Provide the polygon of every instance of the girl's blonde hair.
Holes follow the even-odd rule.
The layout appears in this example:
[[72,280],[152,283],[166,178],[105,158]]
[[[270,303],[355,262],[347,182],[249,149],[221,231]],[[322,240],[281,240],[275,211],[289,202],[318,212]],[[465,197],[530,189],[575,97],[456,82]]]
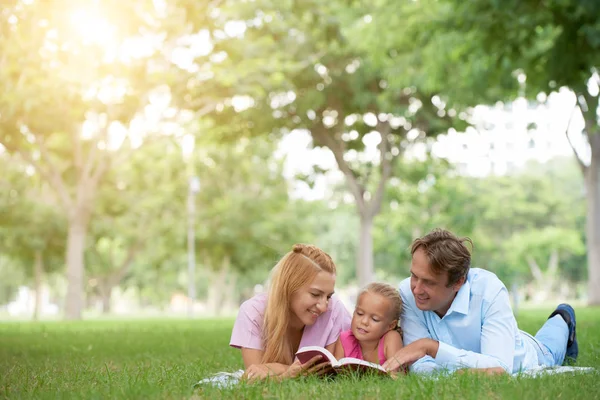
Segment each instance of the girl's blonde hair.
[[293,294],[306,285],[311,283],[319,272],[323,271],[336,275],[336,266],[329,255],[314,245],[302,244],[295,244],[292,250],[283,257],[273,269],[264,318],[263,331],[263,338],[264,352],[261,363],[279,363],[290,365],[293,360],[293,351],[287,333],[291,318],[290,302]]
[[400,295],[399,290],[393,286],[386,283],[375,282],[369,284],[361,290],[358,297],[367,292],[377,294],[389,300],[391,305],[390,313],[393,319],[398,321],[395,329],[402,335],[402,331],[399,325],[402,309],[402,299]]

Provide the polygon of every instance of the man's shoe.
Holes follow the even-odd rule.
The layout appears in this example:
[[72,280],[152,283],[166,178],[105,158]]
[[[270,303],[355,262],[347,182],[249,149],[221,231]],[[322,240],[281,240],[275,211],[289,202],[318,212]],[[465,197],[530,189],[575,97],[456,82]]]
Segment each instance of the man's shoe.
[[565,363],[573,363],[576,361],[578,354],[578,344],[576,334],[576,321],[575,312],[573,308],[568,304],[563,303],[563,304],[558,305],[554,312],[549,316],[549,319],[556,315],[560,315],[564,320],[567,324],[569,331],[567,346],[566,352]]

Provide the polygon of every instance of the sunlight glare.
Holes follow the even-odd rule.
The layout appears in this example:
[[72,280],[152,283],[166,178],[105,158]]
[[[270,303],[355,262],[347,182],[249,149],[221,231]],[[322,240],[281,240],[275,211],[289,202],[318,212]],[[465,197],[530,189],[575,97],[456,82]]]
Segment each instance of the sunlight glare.
[[182,137],[181,144],[183,157],[185,160],[189,160],[189,159],[192,154],[194,150],[195,144],[195,137],[191,134],[186,134]]
[[80,38],[83,44],[92,44],[99,45],[107,49],[114,47],[116,36],[116,28],[105,19],[89,10],[83,9],[78,9],[71,12],[70,17],[71,24],[76,33]]

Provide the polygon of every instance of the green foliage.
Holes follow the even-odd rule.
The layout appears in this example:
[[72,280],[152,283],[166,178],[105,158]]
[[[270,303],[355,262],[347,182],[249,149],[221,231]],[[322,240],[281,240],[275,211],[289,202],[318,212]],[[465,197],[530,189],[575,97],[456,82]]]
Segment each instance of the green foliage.
[[2,175],[0,182],[0,254],[11,260],[13,264],[20,266],[26,276],[33,279],[35,253],[39,252],[42,256],[44,272],[51,273],[63,269],[64,264],[63,260],[65,248],[66,221],[56,204],[56,199],[44,184],[40,181],[38,176],[29,174],[25,165],[18,157],[12,157],[5,153],[0,153],[0,168]]
[[584,183],[571,159],[558,159],[546,165],[531,165],[526,169],[504,177],[490,177],[472,181],[472,188],[478,200],[475,212],[478,217],[474,237],[475,243],[474,264],[494,271],[506,281],[530,279],[531,275],[527,266],[527,257],[533,257],[544,271],[554,250],[558,252],[561,268],[566,267],[563,275],[579,281],[585,274],[585,263],[582,259],[584,248],[584,226],[585,220]]
[[[600,3],[590,0],[578,1],[553,0],[544,2],[542,7],[538,1],[506,1],[502,2],[476,1],[465,2],[451,0],[442,2],[444,11],[439,18],[442,22],[435,27],[453,31],[468,37],[467,43],[457,60],[464,61],[470,56],[470,60],[475,60],[480,56],[495,61],[495,73],[501,72],[507,77],[513,71],[520,69],[527,75],[527,91],[532,98],[541,91],[550,92],[564,86],[576,90],[585,86],[593,71],[600,63]],[[438,30],[438,35],[443,35],[445,30]]]
[[[469,106],[514,98],[520,91],[529,97],[566,86],[586,96],[588,130],[597,104],[585,85],[600,61],[600,4],[594,1],[485,1],[428,0],[412,1],[235,1],[203,2],[180,0],[162,3],[145,0],[83,4],[115,24],[122,45],[143,36],[156,38],[158,47],[141,57],[112,58],[102,40],[111,40],[108,32],[95,42],[74,28],[70,3],[57,0],[36,2],[6,1],[0,12],[0,155],[0,258],[30,276],[35,251],[43,251],[46,271],[62,271],[66,230],[74,215],[92,216],[86,251],[88,290],[94,294],[102,286],[135,287],[144,301],[162,302],[186,286],[186,200],[189,174],[200,176],[201,192],[196,196],[197,280],[200,295],[208,292],[211,274],[229,264],[241,294],[266,278],[268,271],[294,242],[312,242],[329,251],[340,268],[339,283],[355,280],[356,252],[361,218],[353,213],[346,195],[353,195],[363,220],[382,211],[373,228],[375,262],[380,276],[399,278],[406,274],[411,240],[435,227],[444,227],[476,239],[474,265],[492,269],[506,279],[531,279],[526,259],[529,255],[543,268],[553,251],[559,251],[560,275],[576,282],[585,279],[583,185],[572,165],[529,166],[526,173],[482,179],[462,177],[442,160],[415,161],[403,158],[417,143],[426,145],[450,128],[464,130]],[[273,156],[278,138],[295,130],[310,131],[314,145],[331,148],[348,184],[321,203],[290,199],[280,160]],[[167,139],[153,143],[146,135],[172,132],[171,126],[159,124],[143,133],[141,148],[133,144],[133,119],[169,97],[173,124],[198,138],[191,168],[184,164],[177,146]],[[116,150],[108,131],[111,124],[128,131],[124,143]],[[317,166],[311,175],[300,177],[310,185],[324,170]],[[514,77],[521,71],[528,77],[524,87]],[[372,207],[359,207],[373,199]]]
[[[224,100],[213,117],[216,125],[229,140],[250,135],[289,134],[301,130],[311,133],[313,147],[327,147],[333,154],[338,167],[344,175],[350,193],[354,199],[361,223],[360,230],[366,231],[380,210],[385,187],[393,171],[394,160],[400,157],[415,143],[447,131],[451,126],[462,128],[466,123],[455,110],[447,110],[436,92],[411,83],[412,70],[390,70],[388,59],[383,62],[370,45],[374,37],[356,39],[355,31],[363,28],[365,16],[371,11],[371,5],[361,2],[277,2],[258,0],[241,5],[236,1],[222,1],[209,26],[215,52],[222,55],[221,62],[226,78],[235,70],[235,96]],[[372,271],[371,236],[365,233],[359,244],[358,280],[365,281],[371,280]],[[211,55],[195,59],[198,68],[205,65],[211,66]],[[230,28],[234,24],[244,24],[243,33],[234,34]],[[388,36],[396,33],[378,31],[379,35]],[[241,99],[247,100],[243,107],[235,104]],[[195,24],[197,19],[189,15],[188,20]],[[196,29],[204,29],[203,25],[194,25]]]
[[203,261],[208,268],[219,269],[226,255],[230,258],[231,266],[238,271],[262,270],[265,274],[283,254],[290,250],[293,243],[302,240],[305,231],[296,210],[296,203],[289,199],[287,182],[282,176],[282,160],[278,160],[273,157],[274,146],[261,138],[240,140],[237,144],[206,144],[198,148],[196,155],[196,171],[201,183],[201,189],[198,195],[196,224],[197,228],[198,259]]
[[117,168],[111,170],[101,184],[90,230],[90,239],[86,255],[86,259],[88,282],[102,293],[131,278],[135,281],[134,275],[149,274],[151,269],[161,270],[164,262],[172,259],[184,251],[185,219],[185,196],[187,192],[186,169],[179,145],[165,138],[135,150],[130,159]]
[[353,206],[346,204],[338,204],[334,209],[319,201],[315,201],[303,204],[305,209],[301,213],[304,226],[310,230],[310,241],[326,251],[332,258],[336,264],[337,269],[336,280],[336,285],[343,287],[348,284],[356,282],[356,272],[358,237],[360,221]]
[[549,255],[554,251],[561,255],[567,257],[572,255],[579,256],[585,253],[585,247],[580,232],[573,229],[568,229],[551,226],[547,226],[539,230],[529,230],[513,234],[504,244],[503,248],[507,264],[516,266],[523,265],[523,261],[529,257],[542,265],[548,262]]
[[397,166],[399,178],[393,178],[389,186],[386,198],[386,205],[376,225],[374,236],[376,248],[376,265],[388,275],[397,279],[407,277],[411,258],[410,245],[414,239],[425,234],[434,228],[445,228],[464,236],[470,236],[479,220],[475,212],[477,199],[470,187],[470,179],[457,174],[453,167],[443,160],[431,159],[424,162],[414,160],[401,163]]
[[12,301],[17,293],[19,286],[28,283],[29,279],[25,276],[25,270],[22,265],[19,264],[12,259],[4,255],[0,255],[0,275],[2,278],[0,281],[0,304],[6,304]]
[[[457,117],[457,112],[446,110],[444,104],[434,100],[435,91],[422,91],[411,82],[411,72],[387,69],[392,60],[376,62],[392,49],[383,51],[370,45],[389,43],[388,39],[397,35],[391,31],[377,32],[377,37],[365,35],[358,40],[357,33],[365,31],[364,17],[370,12],[372,6],[355,1],[350,6],[344,2],[285,2],[255,1],[242,4],[224,1],[218,7],[207,12],[214,17],[210,23],[194,15],[183,1],[184,14],[197,30],[209,28],[214,47],[213,53],[223,54],[223,60],[216,67],[212,55],[197,57],[195,61],[198,67],[218,68],[221,73],[216,81],[233,74],[235,78],[235,96],[248,98],[248,105],[237,110],[233,94],[223,101],[213,118],[222,135],[232,139],[249,134],[285,133],[298,129],[308,130],[312,134],[314,146],[326,146],[336,154],[336,160],[349,179],[356,179],[360,188],[351,192],[357,199],[368,192],[375,193],[385,164],[383,160],[398,157],[416,138],[433,137],[453,126],[459,129],[465,126],[465,121]],[[378,147],[384,154],[377,163],[352,156],[365,150],[366,136],[375,130],[380,132],[386,145]],[[229,26],[246,23],[242,35],[227,34]],[[197,95],[191,89],[187,95],[192,99]],[[402,84],[389,84],[402,77]]]
[[558,159],[546,164],[531,164],[508,176],[477,178],[461,176],[445,162],[440,160],[404,163],[397,165],[404,179],[391,179],[382,214],[373,231],[377,270],[389,280],[407,277],[410,264],[410,246],[413,240],[435,228],[446,228],[459,235],[471,237],[474,242],[472,266],[493,270],[508,284],[513,281],[524,283],[534,279],[527,262],[532,258],[540,267],[542,271],[546,271],[553,252],[557,252],[559,276],[577,282],[585,279],[586,273],[584,237],[585,211],[583,181],[571,159]]

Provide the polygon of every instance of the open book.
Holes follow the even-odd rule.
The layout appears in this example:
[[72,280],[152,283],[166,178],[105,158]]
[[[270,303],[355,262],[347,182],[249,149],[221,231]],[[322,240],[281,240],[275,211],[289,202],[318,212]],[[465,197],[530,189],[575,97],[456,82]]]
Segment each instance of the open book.
[[303,364],[309,361],[314,357],[318,355],[323,356],[322,360],[317,362],[317,364],[323,362],[330,362],[332,367],[331,374],[336,374],[349,372],[360,373],[372,373],[384,375],[388,375],[388,372],[381,366],[377,364],[356,358],[350,357],[345,357],[337,360],[331,352],[324,348],[319,346],[308,346],[300,348],[295,355],[302,364]]

